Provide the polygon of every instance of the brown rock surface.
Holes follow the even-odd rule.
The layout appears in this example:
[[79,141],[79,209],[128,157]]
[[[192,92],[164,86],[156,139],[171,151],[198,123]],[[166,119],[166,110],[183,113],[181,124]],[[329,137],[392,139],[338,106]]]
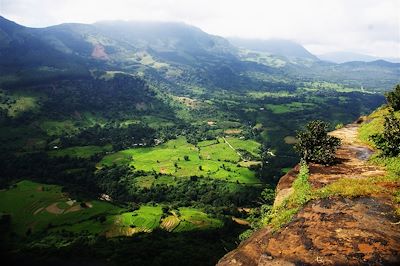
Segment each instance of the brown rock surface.
[[[256,232],[236,249],[226,255],[219,261],[218,265],[400,265],[400,230],[399,217],[394,216],[394,208],[390,192],[385,192],[371,197],[362,197],[350,199],[340,197],[314,200],[305,205],[289,224],[274,234],[267,227]],[[352,124],[329,133],[342,139],[342,145],[337,152],[338,164],[331,166],[323,166],[315,164],[310,164],[310,174],[309,181],[314,188],[320,188],[341,178],[364,178],[381,176],[385,175],[385,169],[367,164],[366,161],[373,151],[369,147],[357,141],[357,134],[358,124]],[[277,187],[277,197],[274,204],[278,204],[292,192],[291,185],[298,172],[298,165],[294,169],[281,178]],[[399,188],[399,183],[383,184]]]

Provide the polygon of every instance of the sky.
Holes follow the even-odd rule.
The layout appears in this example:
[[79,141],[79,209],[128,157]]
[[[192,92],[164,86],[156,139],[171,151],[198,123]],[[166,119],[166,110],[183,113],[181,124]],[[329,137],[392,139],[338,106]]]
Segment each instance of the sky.
[[286,39],[298,42],[315,54],[321,54],[329,52],[344,51],[354,52],[382,57],[400,58],[400,0],[245,0],[0,0],[0,15],[23,25],[33,27],[43,27],[68,22],[91,23],[104,20],[139,20],[178,21],[197,26],[208,33],[228,37],[236,37],[266,39]]

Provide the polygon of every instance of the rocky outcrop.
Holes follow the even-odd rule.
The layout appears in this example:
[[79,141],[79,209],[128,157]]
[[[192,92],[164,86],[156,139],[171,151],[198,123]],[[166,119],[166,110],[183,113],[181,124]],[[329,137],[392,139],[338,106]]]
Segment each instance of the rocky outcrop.
[[[400,229],[399,218],[394,213],[394,204],[390,190],[380,190],[383,191],[367,197],[350,198],[334,197],[314,200],[306,204],[291,222],[278,231],[274,233],[267,227],[256,232],[236,249],[226,255],[219,261],[218,265],[363,265],[400,265]],[[320,188],[342,178],[363,178],[384,176],[386,174],[383,168],[366,163],[366,161],[373,151],[369,147],[357,141],[357,131],[359,124],[355,123],[329,133],[342,139],[342,145],[337,152],[338,163],[332,166],[323,166],[315,164],[309,164],[310,172],[309,180],[313,188]],[[277,188],[277,196],[274,204],[279,204],[293,192],[292,184],[298,173],[299,167],[297,166],[281,178]],[[400,184],[394,182],[389,184],[382,183],[376,185],[398,188]]]

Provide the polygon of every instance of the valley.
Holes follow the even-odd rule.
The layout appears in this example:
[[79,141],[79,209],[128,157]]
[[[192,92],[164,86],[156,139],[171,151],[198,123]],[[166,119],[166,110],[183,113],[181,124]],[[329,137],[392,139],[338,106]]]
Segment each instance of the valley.
[[296,134],[307,122],[318,119],[330,122],[330,131],[369,113],[384,103],[383,93],[399,82],[400,64],[378,61],[337,64],[322,61],[303,48],[292,43],[264,44],[280,46],[298,52],[289,55],[287,50],[263,50],[253,43],[235,43],[183,23],[141,22],[100,22],[92,24],[69,23],[45,28],[29,28],[0,17],[0,203],[1,252],[15,265],[31,259],[33,263],[77,263],[75,257],[83,251],[83,263],[154,265],[213,265],[226,253],[238,245],[251,225],[260,219],[263,206],[273,204],[276,184],[300,160],[293,148]]

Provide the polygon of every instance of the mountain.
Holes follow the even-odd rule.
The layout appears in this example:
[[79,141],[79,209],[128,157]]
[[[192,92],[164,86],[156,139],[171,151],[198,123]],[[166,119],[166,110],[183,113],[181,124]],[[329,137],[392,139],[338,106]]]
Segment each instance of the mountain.
[[224,38],[209,34],[195,27],[181,23],[108,21],[91,24],[70,23],[41,28],[28,28],[2,18],[0,22],[0,176],[0,252],[7,265],[39,264],[46,265],[213,265],[229,250],[234,249],[248,227],[247,217],[256,226],[269,208],[261,208],[260,203],[273,204],[275,186],[279,177],[299,161],[291,145],[296,142],[294,135],[309,121],[318,119],[330,122],[332,126],[347,123],[383,104],[384,96],[379,91],[392,87],[398,80],[399,65],[379,61],[370,63],[358,62],[337,64],[305,57],[290,57],[236,47]]
[[[245,89],[249,87],[261,89],[268,83],[289,82],[298,78],[306,80],[320,78],[334,82],[340,82],[346,85],[383,90],[388,89],[399,80],[399,66],[394,64],[357,66],[355,72],[350,66],[321,61],[297,43],[284,40],[254,40],[233,38],[227,39],[206,33],[200,29],[183,23],[171,22],[108,21],[91,24],[68,23],[44,28],[30,28],[19,25],[2,17],[0,23],[0,55],[2,76],[0,80],[0,84],[28,84],[45,78],[49,80],[64,77],[90,77],[90,69],[106,69],[150,76],[157,80],[162,79],[176,89],[193,85],[216,89],[220,88],[234,90]],[[349,77],[349,71],[357,74],[355,78]],[[180,85],[176,86],[177,81]]]
[[379,60],[385,60],[394,63],[400,63],[400,59],[398,58],[381,58],[373,56],[357,53],[342,51],[338,52],[334,52],[322,54],[316,56],[322,60],[328,61],[336,63],[342,63],[354,61],[358,61],[369,62]]
[[276,40],[270,39],[272,40],[251,39],[233,38],[227,38],[231,43],[239,47],[251,50],[268,53],[272,55],[276,55],[283,56],[289,58],[299,58],[313,60],[318,60],[318,58],[312,54],[299,44],[292,41],[286,40]]

